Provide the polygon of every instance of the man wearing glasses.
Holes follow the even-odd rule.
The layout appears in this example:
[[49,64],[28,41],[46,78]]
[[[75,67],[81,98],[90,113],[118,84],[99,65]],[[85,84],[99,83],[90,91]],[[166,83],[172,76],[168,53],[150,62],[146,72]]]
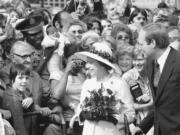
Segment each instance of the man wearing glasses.
[[[16,41],[13,45],[11,49],[10,54],[11,63],[5,67],[3,71],[4,71],[8,74],[9,74],[10,68],[13,62],[14,63],[24,64],[27,67],[31,69],[31,75],[29,87],[28,87],[32,95],[33,100],[34,104],[34,108],[36,112],[38,112],[43,116],[49,116],[52,112],[52,111],[49,107],[48,109],[47,104],[43,105],[47,107],[43,107],[42,106],[42,101],[44,104],[44,101],[48,101],[48,100],[50,96],[50,89],[46,82],[45,84],[39,75],[39,74],[32,70],[32,58],[35,51],[35,50],[31,45],[26,42],[22,41]],[[32,117],[32,125],[31,123],[33,129],[29,129],[29,131],[34,132],[34,133],[38,131],[37,121],[37,117]],[[8,83],[7,81],[6,83]]]

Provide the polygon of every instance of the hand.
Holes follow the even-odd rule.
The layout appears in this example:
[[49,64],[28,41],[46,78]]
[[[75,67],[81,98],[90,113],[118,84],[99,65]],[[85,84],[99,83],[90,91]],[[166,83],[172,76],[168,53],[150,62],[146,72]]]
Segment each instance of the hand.
[[135,127],[132,132],[132,135],[143,135],[143,134],[142,130],[138,127]]
[[52,112],[48,107],[44,107],[40,109],[40,112],[42,116],[49,116]]
[[62,124],[62,120],[60,115],[58,114],[51,114],[50,117],[51,122],[58,124]]
[[141,101],[146,103],[150,101],[150,96],[148,94],[144,94],[136,99],[138,100],[136,101],[140,102]]
[[23,108],[27,109],[28,108],[32,105],[33,101],[33,99],[29,97],[25,98],[22,102],[22,104]]
[[61,106],[57,106],[52,109],[52,113],[56,113],[57,114],[62,113],[63,110]]
[[75,62],[71,59],[73,59],[73,57],[70,57],[68,60],[67,66],[66,67],[65,72],[70,73],[70,72],[73,68],[75,66]]
[[78,20],[79,20],[80,14],[79,14],[76,12],[72,12],[71,15],[73,19]]
[[8,119],[11,118],[11,112],[8,110],[0,110],[0,112],[1,112],[4,119]]

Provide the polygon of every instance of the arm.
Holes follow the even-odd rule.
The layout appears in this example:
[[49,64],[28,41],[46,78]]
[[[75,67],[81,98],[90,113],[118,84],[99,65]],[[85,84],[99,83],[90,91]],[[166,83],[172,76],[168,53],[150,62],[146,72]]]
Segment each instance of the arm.
[[6,38],[7,40],[7,34],[5,33],[4,35],[0,36],[0,43],[4,41]]
[[139,110],[142,109],[147,108],[153,105],[153,99],[151,99],[148,103],[144,104],[133,103],[135,104],[133,105],[135,110]]
[[123,103],[119,111],[119,113],[117,117],[118,121],[118,123],[124,124],[124,114],[128,115],[127,116],[128,122],[130,123],[134,121],[135,115],[135,111],[133,107],[133,99],[131,94],[130,91],[128,84],[124,81],[123,80],[119,80],[117,86],[118,90],[117,99]]
[[60,80],[59,81],[55,80],[52,80],[51,83],[51,87],[53,91],[52,92],[53,97],[57,99],[59,99],[65,94],[67,85],[68,77],[71,70],[74,64],[73,60],[72,62],[71,60],[67,65],[67,66],[63,74],[62,75]]

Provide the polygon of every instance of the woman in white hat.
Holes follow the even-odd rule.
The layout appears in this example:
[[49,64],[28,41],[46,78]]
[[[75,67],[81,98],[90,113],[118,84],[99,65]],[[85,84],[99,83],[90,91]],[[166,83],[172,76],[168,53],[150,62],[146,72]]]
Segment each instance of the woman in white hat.
[[[81,122],[84,122],[83,135],[123,135],[125,134],[124,130],[125,126],[124,121],[124,114],[126,114],[129,123],[133,121],[134,119],[134,110],[132,107],[132,101],[133,103],[132,97],[130,93],[129,87],[126,82],[114,74],[112,74],[111,70],[116,70],[116,67],[111,63],[112,61],[113,56],[112,52],[108,43],[104,41],[99,41],[101,42],[97,42],[92,45],[93,49],[89,52],[79,52],[79,56],[80,55],[86,59],[86,69],[91,78],[86,80],[83,85],[82,88],[81,95],[80,106],[79,114]],[[105,90],[110,89],[114,95],[115,97],[116,105],[111,107],[117,109],[115,114],[108,114],[108,118],[110,115],[110,118],[104,119],[98,119],[100,118],[95,119],[87,118],[87,114],[93,110],[89,110],[89,112],[83,113],[84,109],[83,106],[85,102],[85,99],[89,98],[90,99],[91,98],[90,93],[91,91],[97,92],[99,88],[103,88]],[[118,105],[120,106],[115,106]]]

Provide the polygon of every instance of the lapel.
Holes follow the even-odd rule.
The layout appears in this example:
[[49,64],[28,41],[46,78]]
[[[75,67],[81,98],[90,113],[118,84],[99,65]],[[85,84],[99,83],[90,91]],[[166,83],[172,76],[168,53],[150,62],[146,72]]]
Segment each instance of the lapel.
[[176,52],[175,50],[171,48],[170,52],[165,63],[160,79],[158,84],[157,93],[156,99],[157,101],[162,94],[164,89],[163,89],[169,78],[172,73],[174,67],[173,64],[176,59],[175,58]]
[[147,71],[146,74],[147,74],[150,86],[153,96],[155,96],[155,92],[153,86],[153,71],[154,73],[153,69],[154,70],[153,66],[154,68],[154,64],[153,60],[149,59],[147,59],[147,66],[146,64],[147,68],[146,66]]

